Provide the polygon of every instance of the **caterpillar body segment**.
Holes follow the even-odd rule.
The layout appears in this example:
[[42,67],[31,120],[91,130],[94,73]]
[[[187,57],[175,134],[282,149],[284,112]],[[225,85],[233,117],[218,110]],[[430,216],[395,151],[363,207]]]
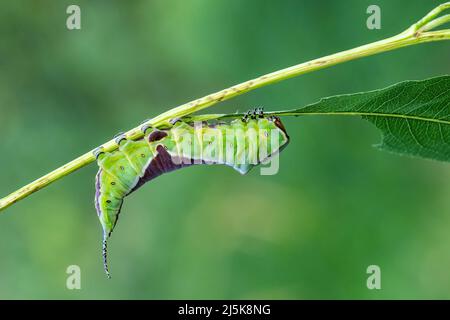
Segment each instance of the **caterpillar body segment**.
[[136,141],[128,140],[118,137],[116,141],[119,145],[118,150],[105,153],[101,152],[96,155],[99,168],[96,178],[95,207],[103,229],[103,252],[105,272],[109,275],[106,253],[107,239],[111,234],[118,220],[124,198],[147,182],[165,173],[196,164],[223,164],[231,167],[240,173],[245,174],[255,166],[265,161],[282,150],[289,143],[289,138],[279,118],[273,117],[267,118],[258,114],[235,120],[228,124],[218,124],[214,125],[203,123],[192,125],[179,120],[169,130],[146,130],[143,138]]

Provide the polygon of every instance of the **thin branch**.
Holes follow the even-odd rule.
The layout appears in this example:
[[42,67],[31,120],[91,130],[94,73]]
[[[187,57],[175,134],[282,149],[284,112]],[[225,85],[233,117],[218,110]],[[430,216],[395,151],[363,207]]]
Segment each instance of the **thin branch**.
[[[450,29],[438,31],[426,31],[448,21],[445,15],[441,20],[435,18],[445,10],[450,8],[450,1],[437,7],[416,23],[403,32],[395,36],[372,43],[323,57],[270,73],[217,92],[187,103],[165,112],[144,123],[156,127],[167,126],[170,119],[182,117],[258,88],[307,73],[349,61],[376,54],[389,51],[416,44],[435,41],[450,40]],[[92,150],[14,192],[0,200],[0,211],[65,176],[95,161]],[[124,133],[128,139],[136,140],[142,137],[141,125]],[[118,147],[113,139],[100,146],[106,151],[113,151]]]
[[426,15],[416,23],[411,26],[412,29],[416,31],[421,30],[431,30],[431,28],[427,28],[427,24],[428,25],[432,22],[443,12],[448,9],[450,9],[450,2],[446,2],[446,3],[441,4],[432,10]]
[[[450,121],[441,119],[423,117],[419,116],[392,113],[368,112],[339,111],[309,112],[304,112],[300,109],[292,109],[292,110],[264,112],[264,115],[269,116],[276,116],[280,117],[289,116],[306,116],[329,115],[354,116],[363,116],[380,117],[397,118],[430,122],[447,125],[450,125]],[[245,113],[235,113],[233,114],[214,114],[198,115],[183,117],[183,120],[187,122],[207,121],[218,120],[218,121],[228,119],[236,119],[244,117]]]

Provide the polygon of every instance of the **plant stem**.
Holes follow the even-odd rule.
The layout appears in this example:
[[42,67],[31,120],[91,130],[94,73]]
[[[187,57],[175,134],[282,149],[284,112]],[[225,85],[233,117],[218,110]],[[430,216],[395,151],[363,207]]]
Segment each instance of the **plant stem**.
[[[356,116],[387,117],[405,119],[426,121],[430,122],[443,124],[446,125],[450,125],[450,121],[439,119],[418,116],[388,113],[361,112],[345,111],[340,111],[332,112],[328,111],[320,112],[303,112],[302,109],[292,109],[293,110],[263,112],[265,116],[276,116],[280,117],[287,116],[296,116],[294,117],[303,116],[331,115],[350,116]],[[183,120],[189,122],[218,120],[229,119],[235,119],[244,117],[245,113],[235,113],[233,114],[214,114],[198,115],[183,117]]]
[[[156,127],[167,126],[170,119],[182,117],[211,106],[222,101],[227,100],[255,89],[287,79],[352,60],[412,45],[428,42],[450,40],[450,29],[437,31],[427,31],[448,21],[448,17],[436,18],[442,11],[450,8],[450,1],[437,7],[416,23],[403,32],[395,36],[348,50],[326,56],[270,73],[192,101],[172,109],[149,120],[144,124]],[[95,161],[92,150],[23,187],[0,200],[0,211],[65,176]],[[142,137],[141,125],[124,133],[128,139],[136,140]],[[112,151],[118,148],[113,138],[101,146],[106,151]]]

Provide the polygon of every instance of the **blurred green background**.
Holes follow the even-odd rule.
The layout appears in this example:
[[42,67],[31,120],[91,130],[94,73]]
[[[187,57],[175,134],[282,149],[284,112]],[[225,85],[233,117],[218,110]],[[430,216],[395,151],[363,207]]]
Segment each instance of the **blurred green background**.
[[[112,280],[107,280],[103,272],[101,254],[101,228],[93,206],[95,163],[78,171],[0,213],[0,298],[102,299],[106,298],[193,299],[307,299],[450,298],[450,164],[393,155],[370,147],[381,139],[377,130],[364,120],[342,117],[285,118],[292,142],[281,155],[278,175],[261,177],[258,169],[243,177],[229,168],[198,166],[159,177],[128,198],[109,247]],[[257,76],[278,69],[393,35],[409,26],[442,1],[260,1],[256,0],[98,1],[3,1],[0,5],[0,126],[1,142],[0,197],[7,194],[141,122],[172,107]],[[341,65],[263,88],[211,108],[206,112],[235,112],[263,105],[267,111],[298,107],[330,95],[376,89],[407,79],[420,79],[450,73],[450,44],[441,42],[411,47]],[[70,3],[81,6],[82,30],[66,30],[66,8]],[[366,289],[366,268],[373,263],[382,267],[382,290]],[[366,29],[366,7],[377,3],[382,9],[382,30]],[[66,268],[74,263],[82,268],[81,290],[66,290]]]

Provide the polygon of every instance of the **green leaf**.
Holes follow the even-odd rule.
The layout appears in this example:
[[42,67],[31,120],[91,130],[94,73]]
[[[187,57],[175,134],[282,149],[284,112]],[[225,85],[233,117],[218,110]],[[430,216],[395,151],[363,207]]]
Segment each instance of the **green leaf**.
[[323,99],[316,103],[294,110],[274,113],[281,115],[358,115],[372,123],[382,131],[383,136],[381,144],[377,145],[381,149],[403,154],[450,162],[450,76],[446,75],[419,81],[405,81],[383,89],[367,92],[334,96]]

